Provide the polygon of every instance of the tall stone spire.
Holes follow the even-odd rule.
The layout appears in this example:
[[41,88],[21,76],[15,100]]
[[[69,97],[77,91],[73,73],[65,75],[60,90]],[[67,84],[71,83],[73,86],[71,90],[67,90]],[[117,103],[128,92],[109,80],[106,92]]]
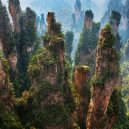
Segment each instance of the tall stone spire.
[[[114,43],[115,43],[113,33],[112,35],[110,26],[107,25],[101,32],[100,34],[98,46],[97,50],[96,65],[96,72],[94,76],[92,81],[93,85],[93,90],[89,108],[89,111],[87,119],[87,128],[90,129],[105,129],[107,124],[108,124],[107,117],[107,110],[111,96],[113,93],[114,88],[119,85],[120,81],[119,74],[119,61],[117,55],[117,53],[113,47]],[[103,124],[104,126],[104,127],[102,126]]]
[[9,11],[12,17],[14,26],[14,29],[16,32],[20,32],[20,22],[19,22],[22,14],[22,10],[21,9],[19,0],[9,0]]
[[81,4],[80,0],[76,0],[74,7],[76,9],[77,7],[80,11],[81,9]]

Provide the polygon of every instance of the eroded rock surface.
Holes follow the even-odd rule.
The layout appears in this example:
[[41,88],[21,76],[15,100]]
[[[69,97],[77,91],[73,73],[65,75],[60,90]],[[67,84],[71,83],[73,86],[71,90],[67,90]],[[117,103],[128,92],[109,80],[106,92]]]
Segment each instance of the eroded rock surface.
[[114,42],[114,37],[112,34],[110,26],[107,25],[101,32],[100,34],[98,46],[97,50],[96,63],[96,70],[95,74],[93,78],[93,88],[92,95],[90,103],[88,115],[87,120],[87,128],[90,129],[105,129],[107,124],[107,119],[108,119],[106,114],[109,103],[109,101],[115,87],[118,86],[118,83],[117,83],[119,79],[118,75],[119,73],[119,66],[117,54],[113,47],[115,40]]
[[79,122],[80,129],[85,129],[86,127],[86,121],[88,109],[89,108],[90,96],[91,92],[90,91],[89,80],[90,82],[90,68],[87,66],[81,65],[83,66],[79,65],[81,66],[76,66],[74,70],[74,81],[75,87],[80,97],[80,101],[78,106],[77,109],[77,115]]

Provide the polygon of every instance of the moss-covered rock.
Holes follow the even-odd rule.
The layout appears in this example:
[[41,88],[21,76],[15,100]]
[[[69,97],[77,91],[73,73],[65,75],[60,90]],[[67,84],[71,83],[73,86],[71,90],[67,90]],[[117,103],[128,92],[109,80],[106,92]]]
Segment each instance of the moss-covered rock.
[[100,36],[98,46],[99,44],[99,47],[103,48],[108,47],[112,47],[113,46],[115,42],[114,43],[115,39],[112,34],[111,32],[111,28],[110,25],[107,25],[103,28],[105,29],[102,29]]

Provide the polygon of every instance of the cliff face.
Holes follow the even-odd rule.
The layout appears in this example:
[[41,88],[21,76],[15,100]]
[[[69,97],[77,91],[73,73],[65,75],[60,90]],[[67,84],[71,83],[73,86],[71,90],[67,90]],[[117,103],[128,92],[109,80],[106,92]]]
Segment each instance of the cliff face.
[[80,129],[86,129],[86,121],[88,109],[89,104],[90,100],[90,88],[89,84],[90,78],[90,68],[87,66],[76,66],[74,70],[74,76],[75,90],[76,88],[78,95],[79,93],[80,99],[79,104],[77,108],[76,107],[77,111],[76,110],[77,114],[77,117],[79,122],[78,123],[80,127]]
[[13,82],[14,84],[16,80],[18,80],[18,84],[21,85],[17,87],[23,87],[23,90],[28,88],[30,85],[27,73],[27,69],[30,58],[30,55],[33,51],[36,44],[36,15],[34,11],[33,11],[29,8],[26,9],[26,12],[23,13],[21,9],[19,0],[9,0],[9,11],[11,15],[13,21],[14,33],[14,37],[13,37],[15,42],[15,46],[16,50],[15,49],[16,54],[12,54],[10,57],[13,61],[11,63],[15,61],[13,60],[16,59],[15,65],[17,66],[17,75],[13,77]]
[[[14,105],[13,99],[12,90],[11,91],[12,86],[9,79],[10,74],[9,76],[10,69],[9,64],[10,63],[12,62],[12,58],[11,60],[10,57],[13,52],[13,43],[12,38],[13,34],[10,22],[9,17],[7,13],[6,7],[3,6],[0,0],[0,20],[1,18],[0,23],[0,34],[1,48],[1,52],[3,52],[5,57],[6,57],[6,59],[2,57],[2,56],[1,54],[0,61],[0,102],[4,103],[5,107],[9,110],[12,110]],[[15,69],[15,65],[11,64],[13,65],[10,65],[13,70],[13,66],[14,68]],[[9,91],[10,89],[10,93]]]
[[90,81],[89,80],[90,74],[89,70],[90,72],[90,68],[87,66],[83,66],[79,65],[81,66],[76,66],[74,70],[74,82],[77,89],[77,90],[81,96],[83,96],[82,93],[83,90],[85,86],[86,82]]
[[66,53],[69,61],[71,61],[71,54],[73,49],[73,45],[72,47],[73,43],[74,36],[73,32],[69,31],[68,30],[65,34],[65,39]]
[[100,24],[98,23],[94,23],[93,20],[94,15],[91,10],[89,10],[85,12],[84,28],[83,28],[79,42],[78,47],[76,54],[75,60],[75,64],[87,65],[91,68],[91,72],[94,73],[95,66],[95,62],[96,50],[97,42],[100,26]]
[[2,50],[6,59],[9,61],[10,67],[10,72],[11,78],[14,78],[17,72],[16,71],[17,58],[16,49],[14,35],[14,31],[13,33],[12,27],[10,23],[9,17],[7,12],[6,7],[4,7],[1,3],[0,8],[0,20],[1,18],[0,23],[0,37],[2,48]]
[[20,20],[22,13],[19,0],[9,0],[9,11],[13,20],[13,23],[15,32],[19,33],[20,31]]
[[110,15],[111,15],[111,13],[113,10],[119,12],[122,16],[122,18],[120,28],[120,33],[122,37],[122,41],[125,42],[126,42],[129,37],[128,35],[129,33],[128,29],[129,27],[128,19],[129,19],[128,15],[129,7],[129,1],[127,0],[125,0],[125,4],[124,1],[118,0],[119,1],[111,0],[110,0],[108,6],[108,8],[103,17],[101,21],[101,25],[103,26],[107,23],[108,23]]
[[109,19],[109,23],[111,27],[112,31],[112,33],[114,36],[116,40],[115,43],[114,47],[117,52],[120,52],[121,47],[122,47],[121,43],[121,39],[118,31],[121,19],[121,14],[118,12],[114,11],[113,10]]
[[6,58],[0,57],[0,122],[1,120],[0,128],[4,129],[7,128],[11,128],[22,129],[22,126],[18,117],[16,113],[15,112],[15,101],[13,91],[13,87],[10,81],[9,69],[9,65],[8,60],[4,59]]
[[[36,108],[38,112],[41,112],[40,117],[40,119],[35,116],[37,118],[36,122],[36,126],[40,128],[51,129],[70,129],[71,125],[70,118],[71,113],[69,112],[68,111],[66,102],[70,92],[68,92],[69,88],[67,84],[65,79],[67,78],[65,74],[65,70],[66,70],[64,62],[65,61],[64,50],[64,40],[59,26],[58,30],[52,27],[57,27],[59,24],[56,22],[55,17],[53,12],[49,12],[47,16],[48,31],[44,37],[45,47],[38,52],[37,51],[37,55],[34,55],[31,60],[28,71],[32,86],[35,87],[36,91],[35,93],[36,97],[35,100],[37,101]],[[41,119],[42,123],[41,125],[37,125],[39,119],[39,122]]]
[[117,0],[110,0],[108,4],[108,8],[103,17],[101,21],[101,25],[104,26],[107,22],[108,24],[109,18],[110,16],[112,11],[115,10],[113,11],[117,11],[122,14],[123,7],[122,2],[121,0],[115,1]]
[[1,102],[5,105],[6,109],[6,110],[11,111],[14,109],[14,98],[12,88],[13,88],[11,82],[10,84],[9,68],[9,64],[7,60],[1,57],[0,60],[0,102]]
[[42,36],[43,35],[45,34],[46,30],[46,25],[45,21],[44,14],[40,14],[42,15],[36,17],[36,26],[38,35]]
[[12,52],[13,46],[12,36],[13,36],[12,30],[8,14],[6,8],[7,7],[4,7],[1,3],[0,8],[0,20],[1,18],[0,23],[0,37],[4,53],[7,58],[8,58],[9,54]]
[[74,7],[75,11],[72,15],[72,16],[71,20],[72,18],[71,30],[77,33],[80,32],[83,26],[84,13],[85,12],[81,10],[82,4],[81,6],[81,1],[80,0],[76,0]]
[[47,47],[48,45],[48,49],[51,53],[55,53],[58,56],[59,60],[58,64],[59,66],[58,68],[61,70],[59,71],[64,73],[64,41],[63,36],[61,32],[61,24],[56,22],[54,13],[50,13],[50,11],[47,16],[47,32],[45,36],[44,37],[44,46]]
[[119,85],[117,80],[121,80],[118,78],[119,70],[119,66],[117,54],[115,50],[113,49],[114,41],[114,37],[111,32],[111,28],[108,26],[107,26],[103,29],[102,30],[99,38],[98,49],[97,47],[96,65],[96,71],[92,81],[93,81],[93,87],[92,100],[91,98],[89,109],[87,121],[87,128],[92,129],[105,129],[108,124],[108,119],[106,115],[107,112],[107,108],[109,104],[109,101],[115,87]]

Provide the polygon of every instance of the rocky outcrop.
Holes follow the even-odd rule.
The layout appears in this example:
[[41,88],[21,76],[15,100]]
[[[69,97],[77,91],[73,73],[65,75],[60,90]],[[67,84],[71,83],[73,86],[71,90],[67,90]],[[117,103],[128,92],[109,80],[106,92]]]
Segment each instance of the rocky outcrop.
[[52,35],[56,35],[60,33],[61,31],[61,24],[57,23],[55,19],[55,14],[52,12],[48,12],[47,19],[47,34]]
[[84,88],[86,84],[87,81],[88,83],[90,76],[90,68],[87,66],[85,66],[81,65],[83,66],[79,65],[81,66],[76,66],[74,70],[74,82],[77,90],[80,95],[83,96],[83,94],[82,93]]
[[21,29],[20,26],[20,19],[22,15],[22,10],[21,9],[19,0],[9,0],[9,11],[13,20],[13,23],[15,32],[19,33]]
[[84,13],[85,12],[81,10],[81,4],[80,0],[76,0],[74,7],[75,11],[72,15],[72,21],[71,30],[75,32],[80,32],[83,26]]
[[0,60],[0,102],[4,103],[4,104],[6,108],[6,110],[10,111],[14,109],[14,99],[12,88],[12,83],[11,85],[9,78],[10,80],[9,71],[9,65],[7,60],[1,57]]
[[108,6],[107,10],[104,15],[101,21],[101,25],[103,26],[108,23],[110,15],[111,15],[111,13],[113,10],[118,12],[122,14],[123,8],[122,1],[121,0],[115,1],[117,0],[110,0],[108,4]]
[[[36,44],[36,15],[34,11],[29,8],[26,8],[26,12],[23,12],[21,9],[19,0],[9,0],[9,11],[11,15],[13,22],[14,32],[14,37],[16,52],[16,54],[14,54],[11,55],[10,59],[12,59],[12,55],[13,55],[13,61],[9,64],[13,64],[12,63],[17,56],[17,62],[15,62],[15,63],[17,67],[17,75],[11,80],[13,80],[17,79],[20,86],[17,87],[23,87],[23,90],[29,87],[30,85],[29,78],[28,80],[27,70],[28,65],[30,57],[30,55],[33,51]],[[29,81],[25,82],[27,80]],[[15,55],[15,58],[14,56]]]
[[9,18],[5,5],[4,7],[1,2],[0,7],[0,20],[1,18],[0,23],[0,37],[3,49],[3,50],[5,57],[7,57],[8,59],[8,57],[14,48],[13,47],[13,41],[12,40],[13,36],[12,38],[13,34],[12,29]]
[[43,36],[45,34],[46,30],[46,25],[44,15],[42,12],[41,16],[37,16],[36,19],[36,26],[38,35]]
[[71,55],[73,48],[72,44],[73,44],[74,35],[73,32],[69,31],[67,31],[65,35],[65,39],[66,53],[69,61],[71,61]]
[[[57,84],[58,78],[61,78],[57,76],[63,76],[65,71],[65,66],[64,61],[65,63],[64,46],[64,40],[62,36],[61,35],[61,31],[59,27],[58,34],[56,28],[54,28],[52,27],[58,25],[58,24],[55,19],[53,11],[52,13],[49,12],[47,17],[48,31],[47,31],[45,36],[44,37],[44,43],[45,49],[43,49],[39,57],[37,57],[41,60],[37,60],[38,66],[36,66],[34,67],[35,64],[31,64],[30,62],[30,74],[34,75],[33,74],[33,70],[32,72],[31,69],[32,67],[37,68],[35,69],[39,72],[38,74],[42,76],[40,77],[37,76],[39,75],[34,76],[34,79],[32,75],[32,79],[31,79],[33,82],[32,84],[36,84],[34,82],[36,79],[37,78],[44,78],[42,79],[48,81],[52,84]],[[33,62],[33,61],[34,60],[30,61]],[[43,73],[45,74],[42,74]],[[31,78],[31,75],[30,76]]]
[[0,8],[0,20],[1,18],[0,23],[0,37],[2,48],[2,50],[6,59],[9,61],[10,67],[10,72],[11,78],[15,79],[14,78],[14,76],[15,76],[17,72],[16,71],[17,58],[16,49],[14,37],[14,33],[12,29],[12,27],[10,23],[9,17],[7,12],[6,7],[4,7],[1,3]]
[[[37,125],[38,128],[51,129],[59,128],[60,129],[70,129],[71,125],[71,120],[70,115],[71,117],[71,112],[68,106],[68,101],[70,101],[72,95],[69,86],[67,82],[67,77],[65,65],[64,46],[64,40],[60,27],[62,26],[56,22],[55,17],[53,12],[49,12],[47,16],[47,31],[45,36],[44,37],[44,44],[45,48],[44,48],[38,52],[32,58],[30,62],[28,71],[32,86],[36,89],[35,96],[36,94],[35,100],[37,101],[36,105],[35,105],[39,113],[40,111],[41,113],[40,117],[34,116],[39,120],[43,121],[41,125]],[[38,122],[36,119],[36,125]],[[69,100],[67,99],[70,98]]]
[[80,127],[80,129],[86,129],[86,120],[89,106],[90,98],[90,87],[89,83],[90,79],[90,68],[87,66],[79,65],[81,66],[76,66],[74,70],[74,81],[76,90],[80,97],[79,105],[78,105],[77,109],[76,113],[77,112],[78,121],[79,121],[78,123]]
[[85,12],[85,16],[84,27],[79,41],[78,48],[76,54],[75,60],[75,64],[87,65],[87,67],[88,65],[91,69],[92,74],[95,68],[95,60],[96,50],[97,42],[100,26],[100,24],[98,23],[94,23],[93,20],[94,15],[91,10],[89,10]]
[[112,30],[112,34],[114,35],[116,42],[115,40],[115,44],[114,47],[117,52],[120,52],[121,47],[122,47],[121,43],[121,39],[118,31],[121,19],[121,14],[119,12],[113,11],[112,11],[109,22],[110,25]]
[[101,21],[101,25],[103,26],[107,23],[108,23],[110,15],[111,15],[111,13],[113,10],[119,12],[121,15],[122,16],[121,21],[120,29],[119,29],[122,39],[123,42],[126,42],[127,41],[129,37],[128,34],[129,36],[129,30],[128,32],[129,28],[129,25],[128,20],[129,22],[128,18],[129,19],[128,15],[129,11],[129,1],[127,0],[123,1],[119,0],[118,1],[112,0],[110,0],[108,4],[108,6],[107,10],[104,15]]
[[[57,84],[58,73],[59,71],[58,72],[59,68],[58,70],[57,60],[48,50],[42,49],[44,50],[40,51],[41,52],[36,54],[38,55],[30,61],[29,67],[28,71],[32,86],[36,86],[41,83],[43,82],[41,81],[49,81],[51,85]],[[36,62],[33,61],[36,60]]]
[[22,126],[18,117],[16,113],[15,112],[15,98],[13,88],[13,86],[10,81],[9,66],[9,61],[2,57],[0,57],[0,119],[1,121],[0,128],[4,129],[5,128],[9,128],[7,127],[11,128],[22,129]]
[[47,47],[48,47],[48,48],[51,53],[55,53],[58,56],[59,60],[59,64],[58,62],[59,67],[57,68],[61,69],[59,71],[64,73],[64,55],[65,57],[64,52],[64,41],[63,36],[61,32],[61,24],[56,22],[54,13],[52,12],[48,12],[47,19],[47,32],[45,36],[44,37],[44,46]]
[[92,81],[93,85],[92,97],[91,98],[88,115],[87,120],[87,128],[90,129],[106,129],[107,125],[108,125],[107,110],[109,103],[109,101],[115,87],[119,85],[119,81],[121,81],[121,79],[119,77],[119,66],[117,53],[114,49],[113,46],[115,42],[114,40],[114,36],[112,34],[110,26],[106,25],[102,30],[100,34],[98,46],[97,50],[96,63],[96,71]]

